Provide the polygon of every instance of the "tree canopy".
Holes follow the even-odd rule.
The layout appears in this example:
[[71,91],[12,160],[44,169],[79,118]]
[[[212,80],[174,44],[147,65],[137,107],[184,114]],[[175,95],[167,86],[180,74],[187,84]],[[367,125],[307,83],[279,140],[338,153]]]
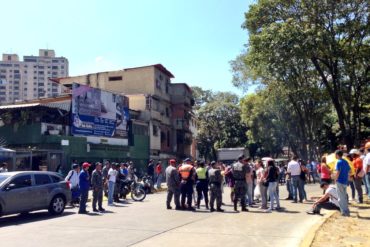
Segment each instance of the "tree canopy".
[[[268,97],[264,105],[273,107],[269,109],[262,107],[258,113],[250,112],[258,116],[255,121],[261,121],[259,117],[265,116],[263,111],[272,110],[271,114],[280,115],[282,122],[289,123],[292,118],[297,125],[287,124],[280,126],[292,133],[297,133],[292,137],[301,142],[301,152],[305,152],[303,146],[308,145],[307,152],[311,155],[315,152],[313,147],[330,146],[322,143],[323,134],[327,134],[326,138],[332,135],[332,131],[336,131],[338,135],[338,140],[345,143],[350,150],[354,145],[358,146],[362,138],[367,137],[369,128],[370,74],[370,36],[369,1],[355,0],[330,0],[322,1],[300,0],[261,0],[251,6],[245,17],[243,28],[249,32],[249,39],[244,52],[231,62],[233,72],[233,84],[239,87],[247,87],[251,84],[263,84],[262,91],[267,91],[267,96],[275,95],[284,103],[279,105],[272,97]],[[253,105],[255,97],[265,97],[265,92],[244,99],[242,110],[244,118],[248,123],[263,128],[251,120],[248,107],[256,110],[259,104]],[[274,130],[284,131],[274,124]],[[284,138],[288,142],[292,142],[292,138]],[[265,134],[259,130],[260,137]],[[270,120],[276,119],[269,114]],[[271,101],[278,105],[272,106]],[[281,115],[286,112],[286,116]]]

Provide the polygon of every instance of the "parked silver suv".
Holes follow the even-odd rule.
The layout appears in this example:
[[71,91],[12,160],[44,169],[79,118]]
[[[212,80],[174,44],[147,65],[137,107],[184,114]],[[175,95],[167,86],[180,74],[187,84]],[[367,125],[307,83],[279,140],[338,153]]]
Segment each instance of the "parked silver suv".
[[62,214],[65,208],[66,203],[71,200],[71,193],[69,185],[69,182],[65,182],[63,178],[58,173],[37,171],[23,171],[21,172],[14,172],[0,173],[0,216],[18,213],[24,213],[44,209],[48,209],[50,213],[55,215]]

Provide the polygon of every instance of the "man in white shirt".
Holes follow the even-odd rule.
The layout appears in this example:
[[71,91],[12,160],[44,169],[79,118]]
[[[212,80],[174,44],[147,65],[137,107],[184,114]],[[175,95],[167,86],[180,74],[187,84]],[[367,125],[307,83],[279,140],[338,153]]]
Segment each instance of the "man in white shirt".
[[314,203],[311,210],[307,211],[308,214],[320,214],[320,210],[323,208],[329,210],[340,210],[338,198],[338,194],[335,186],[334,185],[330,185],[326,182],[322,182],[320,186],[324,191],[325,189],[325,194],[319,199]]
[[108,172],[108,206],[112,206],[114,205],[113,202],[114,191],[115,187],[116,179],[118,172],[115,165],[112,165]]
[[303,192],[304,181],[300,178],[301,170],[300,164],[297,162],[298,158],[299,157],[295,156],[293,158],[288,164],[287,172],[290,173],[291,180],[293,187],[293,203],[297,203],[298,199],[298,195],[299,193],[299,200],[302,204],[304,197],[304,190]]
[[367,189],[369,200],[370,198],[370,142],[367,142],[365,145],[365,157],[363,161],[363,168],[365,172],[365,176]]
[[70,186],[72,194],[71,206],[72,206],[79,203],[80,192],[79,191],[79,180],[80,168],[78,164],[76,162],[72,167],[72,171],[71,169],[65,178],[65,182],[66,181],[70,182]]
[[0,167],[0,173],[3,173],[8,172],[7,165],[7,163],[5,162],[3,162]]

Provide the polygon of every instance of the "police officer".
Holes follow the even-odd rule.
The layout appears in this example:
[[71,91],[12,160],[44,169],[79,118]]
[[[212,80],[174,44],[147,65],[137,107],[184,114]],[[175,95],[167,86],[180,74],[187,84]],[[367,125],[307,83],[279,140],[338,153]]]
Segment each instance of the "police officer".
[[235,182],[234,189],[235,193],[234,202],[234,210],[237,211],[237,207],[238,199],[240,199],[241,203],[242,211],[249,211],[246,207],[246,196],[245,198],[246,192],[246,180],[247,168],[244,163],[244,155],[240,155],[237,162],[232,165],[232,174],[234,178]]
[[199,167],[196,169],[196,180],[197,200],[197,206],[198,210],[200,207],[200,203],[202,196],[204,197],[206,208],[209,209],[208,202],[208,183],[209,185],[208,176],[208,172],[206,168],[205,167],[205,163],[202,161],[198,162],[198,164]]
[[[92,205],[94,213],[95,212],[99,212],[99,211],[103,212],[106,210],[102,207],[103,193],[103,181],[102,168],[102,164],[99,162],[97,162],[95,166],[95,170],[92,173],[91,184],[93,191],[93,200]],[[97,203],[99,208],[97,210]]]
[[221,209],[222,201],[222,192],[221,188],[223,180],[223,178],[221,174],[221,171],[215,161],[211,161],[211,169],[208,171],[210,188],[210,211],[213,212],[215,211],[214,206],[214,202],[216,199],[216,205],[217,207],[216,211],[221,212],[225,212],[223,211],[225,210]]
[[178,170],[176,168],[176,160],[172,159],[170,160],[170,164],[165,170],[167,186],[168,187],[167,192],[167,199],[166,201],[167,209],[172,209],[171,204],[171,202],[174,195],[174,201],[176,206],[176,210],[180,210],[181,209],[179,197],[180,197],[180,178]]
[[[193,188],[195,173],[194,175],[195,171],[191,164],[191,160],[189,158],[185,159],[183,164],[179,167],[179,171],[181,178],[180,190],[181,192],[181,205],[182,209],[186,209],[190,210],[195,211],[195,208],[192,207],[192,200]],[[187,204],[187,208],[185,205],[185,200]]]

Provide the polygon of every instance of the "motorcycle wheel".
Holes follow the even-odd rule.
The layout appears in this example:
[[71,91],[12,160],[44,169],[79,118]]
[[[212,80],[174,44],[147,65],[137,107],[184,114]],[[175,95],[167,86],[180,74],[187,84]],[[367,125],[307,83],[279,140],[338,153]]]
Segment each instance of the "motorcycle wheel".
[[146,195],[146,194],[145,190],[139,187],[136,187],[135,189],[131,191],[131,198],[135,201],[143,201],[145,199]]

